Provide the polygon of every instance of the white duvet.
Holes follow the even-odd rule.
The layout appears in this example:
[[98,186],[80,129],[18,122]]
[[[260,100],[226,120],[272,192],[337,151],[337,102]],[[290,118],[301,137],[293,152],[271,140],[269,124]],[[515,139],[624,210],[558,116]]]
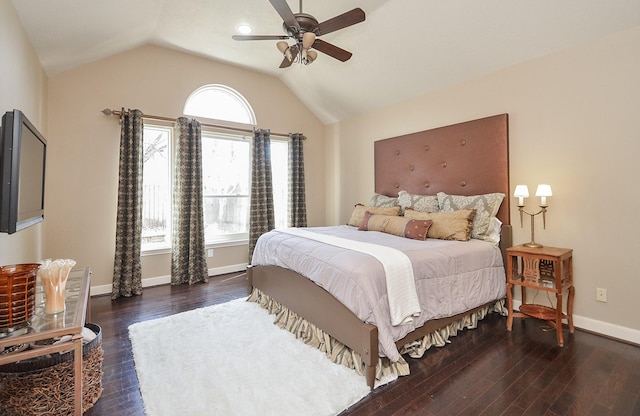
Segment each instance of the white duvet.
[[401,357],[395,346],[395,342],[428,320],[457,314],[505,296],[505,273],[499,248],[493,244],[475,239],[465,242],[437,240],[417,241],[375,231],[358,231],[356,227],[343,226],[305,228],[305,230],[357,241],[387,246],[401,251],[411,260],[420,312],[412,321],[401,325],[392,325],[388,299],[386,277],[382,263],[370,255],[324,243],[298,235],[274,230],[260,237],[254,250],[252,265],[275,265],[293,270],[309,278],[328,291],[365,322],[376,325],[378,329],[380,353],[395,362]]

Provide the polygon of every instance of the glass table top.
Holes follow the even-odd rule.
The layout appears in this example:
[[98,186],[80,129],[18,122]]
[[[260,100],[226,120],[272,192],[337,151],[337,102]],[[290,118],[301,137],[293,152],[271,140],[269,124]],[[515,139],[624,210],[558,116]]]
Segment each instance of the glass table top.
[[66,283],[65,296],[65,311],[49,315],[45,311],[45,303],[44,288],[39,278],[37,279],[35,295],[36,303],[35,311],[28,326],[8,332],[0,332],[0,345],[11,345],[16,342],[15,338],[25,336],[36,339],[52,338],[56,336],[80,332],[85,322],[86,308],[89,290],[89,280],[90,272],[89,268],[76,268],[71,270]]

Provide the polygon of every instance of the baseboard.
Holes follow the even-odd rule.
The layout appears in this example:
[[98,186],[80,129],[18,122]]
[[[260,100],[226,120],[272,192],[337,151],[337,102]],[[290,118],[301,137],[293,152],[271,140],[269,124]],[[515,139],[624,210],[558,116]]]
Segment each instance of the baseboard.
[[[245,271],[247,267],[246,263],[238,264],[213,268],[208,269],[209,276],[213,276],[236,272]],[[142,284],[143,288],[167,284],[170,284],[171,280],[171,275],[166,275],[164,276],[160,276],[142,279]],[[112,290],[112,284],[105,285],[93,286],[90,289],[90,296],[96,296],[100,295],[111,294]]]
[[[608,337],[640,346],[640,330],[633,329],[609,323],[588,318],[574,314],[573,318],[574,326],[579,329],[596,334]],[[513,299],[514,309],[520,309],[521,301]]]

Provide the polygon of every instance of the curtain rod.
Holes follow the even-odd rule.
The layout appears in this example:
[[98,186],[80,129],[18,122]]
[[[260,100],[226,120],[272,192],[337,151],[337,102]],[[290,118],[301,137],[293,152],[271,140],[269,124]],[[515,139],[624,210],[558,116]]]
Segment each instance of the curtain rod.
[[[215,128],[224,129],[241,132],[248,133],[253,133],[253,129],[245,129],[237,127],[226,126],[207,123],[201,123],[201,126]],[[178,119],[167,117],[143,114],[142,117],[144,118],[156,120],[172,122],[176,122]],[[118,110],[113,110],[106,108],[101,112],[107,115],[121,116],[122,111]],[[270,132],[270,135],[284,137],[289,138],[291,134],[278,133]]]

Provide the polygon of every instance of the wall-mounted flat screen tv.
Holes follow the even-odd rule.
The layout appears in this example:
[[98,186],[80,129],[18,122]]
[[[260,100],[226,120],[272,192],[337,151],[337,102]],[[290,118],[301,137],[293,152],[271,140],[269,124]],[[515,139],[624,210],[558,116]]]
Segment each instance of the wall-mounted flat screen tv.
[[35,224],[44,220],[44,194],[46,151],[47,142],[41,134],[20,110],[14,110],[5,113],[2,119],[2,129],[0,153],[0,231],[11,234]]

